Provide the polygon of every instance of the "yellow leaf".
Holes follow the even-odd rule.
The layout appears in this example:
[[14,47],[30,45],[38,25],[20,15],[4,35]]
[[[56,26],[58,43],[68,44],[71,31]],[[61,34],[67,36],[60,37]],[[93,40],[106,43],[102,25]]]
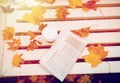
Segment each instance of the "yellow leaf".
[[3,34],[4,40],[9,40],[13,39],[14,33],[14,28],[12,27],[7,27],[7,28],[3,30]]
[[90,63],[92,67],[95,67],[102,62],[102,61],[99,56],[100,55],[95,54],[97,53],[91,52],[89,52],[91,53],[82,57],[85,59],[85,62]]
[[20,67],[21,63],[24,63],[24,59],[20,57],[23,55],[21,53],[20,55],[16,53],[13,57],[12,64],[13,66]]
[[29,80],[33,81],[31,82],[34,83],[37,81],[38,77],[39,76],[34,75],[30,77],[29,76]]
[[68,0],[68,1],[70,5],[70,7],[75,8],[78,6],[82,6],[82,0]]
[[30,36],[30,40],[34,39],[36,36],[33,32],[29,31],[28,30],[27,35]]

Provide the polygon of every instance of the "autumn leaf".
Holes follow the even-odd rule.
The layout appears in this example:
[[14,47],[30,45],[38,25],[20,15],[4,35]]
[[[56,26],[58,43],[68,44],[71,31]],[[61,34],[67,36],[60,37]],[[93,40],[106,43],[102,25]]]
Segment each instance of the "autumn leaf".
[[95,0],[91,0],[86,3],[83,3],[82,6],[83,11],[89,11],[91,9],[96,10],[98,8],[96,4],[96,1]]
[[33,32],[29,31],[28,30],[27,35],[30,36],[30,40],[34,39],[36,36]]
[[46,26],[47,28],[47,24],[45,24],[41,23],[39,26],[39,30],[42,31]]
[[42,44],[42,42],[37,40],[32,40],[34,41],[31,41],[27,48],[27,51],[37,49],[40,44]]
[[99,44],[95,47],[94,45],[90,45],[88,48],[89,54],[88,54],[84,56],[83,57],[86,63],[87,62],[89,63],[93,66],[91,67],[95,67],[102,62],[102,58],[103,60],[108,54],[108,52],[104,50],[104,47],[100,44]]
[[14,35],[14,31],[15,31],[13,27],[8,27],[10,26],[6,27],[3,31],[3,36],[4,40],[12,40]]
[[57,8],[56,9],[56,14],[57,18],[61,20],[65,20],[67,15],[70,13],[68,12],[67,8],[63,7],[59,7]]
[[3,13],[12,13],[14,10],[14,8],[11,8],[10,5],[6,6],[2,6],[1,4],[0,8],[1,6]]
[[13,57],[12,64],[13,66],[20,67],[21,63],[24,63],[24,59],[20,57],[22,56],[22,54],[18,54],[16,53]]
[[32,83],[35,83],[37,81],[38,77],[39,76],[34,75],[32,76],[30,76],[29,79],[30,81],[31,79]]
[[72,30],[73,33],[81,37],[87,37],[88,36],[90,31],[89,28],[90,27],[86,27],[81,29],[76,30]]
[[98,55],[99,55],[101,59],[103,59],[108,55],[108,51],[105,51],[103,46],[100,44],[99,44],[95,47],[94,45],[90,45],[88,49],[90,53],[92,51],[93,51]]
[[47,10],[39,5],[35,6],[32,7],[32,12],[30,13],[25,13],[23,17],[23,20],[26,21],[27,21],[36,25],[40,25],[42,19],[43,20],[44,20],[44,16],[42,15],[44,15],[46,11]]
[[21,43],[21,41],[18,37],[18,39],[13,38],[12,42],[6,42],[9,46],[10,47],[7,49],[12,50],[14,51],[18,49]]
[[75,8],[78,6],[82,6],[82,0],[68,0],[68,1],[70,5],[70,7]]
[[80,79],[77,80],[78,83],[91,83],[90,76],[88,75],[83,75],[85,76],[81,76]]
[[85,62],[90,63],[92,67],[95,67],[102,62],[102,61],[99,56],[100,55],[98,55],[93,51],[91,52],[89,52],[91,53],[82,57],[84,58]]

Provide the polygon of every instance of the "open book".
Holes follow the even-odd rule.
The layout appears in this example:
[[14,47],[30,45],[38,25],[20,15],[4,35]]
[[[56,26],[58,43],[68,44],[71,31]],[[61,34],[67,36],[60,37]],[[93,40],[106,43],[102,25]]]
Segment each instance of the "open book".
[[70,71],[71,69],[74,65],[76,61],[84,49],[86,47],[87,43],[85,39],[81,38],[78,36],[74,34],[71,31],[67,30],[63,30],[65,31],[61,31],[61,33],[59,35],[57,39],[52,46],[47,54],[45,55],[44,56],[41,60],[40,63],[53,75],[61,81],[63,81],[66,76]]

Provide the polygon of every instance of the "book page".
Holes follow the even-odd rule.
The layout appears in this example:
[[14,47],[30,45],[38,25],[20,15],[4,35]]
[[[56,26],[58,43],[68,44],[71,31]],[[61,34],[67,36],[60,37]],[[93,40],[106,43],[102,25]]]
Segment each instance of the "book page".
[[70,71],[71,69],[74,65],[76,61],[84,49],[87,44],[86,40],[82,38],[81,38],[71,32],[72,31],[67,30],[63,30],[65,31],[61,31],[61,32],[57,39],[53,45],[50,49],[48,53],[44,56],[40,62],[49,72],[61,81],[63,81],[66,76]]

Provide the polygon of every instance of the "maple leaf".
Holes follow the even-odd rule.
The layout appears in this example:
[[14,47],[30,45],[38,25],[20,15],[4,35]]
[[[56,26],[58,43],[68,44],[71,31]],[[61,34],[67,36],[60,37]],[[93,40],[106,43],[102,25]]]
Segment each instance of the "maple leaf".
[[61,6],[61,7],[56,8],[56,15],[58,19],[65,20],[67,15],[70,13],[68,12],[67,8]]
[[95,52],[91,51],[93,52],[90,52],[90,54],[83,56],[83,57],[85,61],[85,62],[90,63],[92,67],[95,67],[102,62],[102,61],[99,56],[99,54],[98,56]]
[[24,63],[24,59],[20,57],[23,55],[21,53],[20,55],[16,53],[13,57],[12,64],[13,66],[20,67],[21,63]]
[[76,80],[79,82],[77,83],[91,83],[90,76],[88,75],[83,75],[85,76],[81,76],[80,79]]
[[23,20],[26,21],[31,22],[29,23],[34,23],[35,20],[33,16],[32,15],[32,14],[25,13],[23,17]]
[[0,7],[2,8],[3,13],[12,13],[14,10],[14,8],[11,8],[10,5],[9,5],[5,7],[1,5]]
[[36,47],[37,49],[39,45],[43,43],[41,41],[33,40],[33,42],[32,40],[28,46],[27,51],[36,49]]
[[102,62],[102,58],[103,60],[108,54],[108,52],[104,50],[104,47],[100,44],[99,44],[95,47],[94,45],[90,45],[88,48],[89,54],[82,57],[84,58],[86,62],[90,63],[92,66],[93,67],[94,67],[101,63]]
[[89,11],[91,9],[96,10],[98,8],[96,4],[96,1],[95,0],[91,0],[86,3],[83,3],[82,6],[83,11]]
[[34,75],[32,76],[30,76],[29,79],[30,81],[31,79],[32,83],[35,83],[37,81],[38,77],[39,76]]
[[81,37],[85,37],[89,35],[90,29],[89,31],[89,27],[87,27],[80,29],[76,30],[72,30],[73,33]]
[[15,31],[13,27],[8,27],[10,26],[6,27],[7,28],[3,30],[3,36],[4,40],[12,40],[14,35],[14,31]]
[[94,45],[90,45],[88,49],[89,52],[93,51],[98,55],[99,55],[101,59],[103,59],[108,55],[108,51],[105,51],[103,46],[100,44],[99,44],[95,47]]
[[41,23],[39,26],[39,30],[42,31],[46,26],[47,28],[47,24],[45,24]]
[[36,36],[33,32],[29,31],[28,30],[27,35],[30,36],[30,40],[34,39]]
[[75,8],[78,6],[82,6],[82,0],[68,0],[68,1],[70,5],[70,7]]
[[12,42],[6,42],[9,46],[10,47],[7,49],[12,50],[14,51],[18,49],[21,43],[21,41],[18,37],[18,39],[13,38]]

